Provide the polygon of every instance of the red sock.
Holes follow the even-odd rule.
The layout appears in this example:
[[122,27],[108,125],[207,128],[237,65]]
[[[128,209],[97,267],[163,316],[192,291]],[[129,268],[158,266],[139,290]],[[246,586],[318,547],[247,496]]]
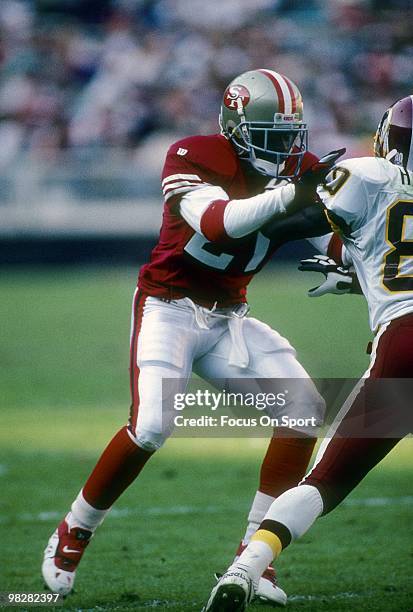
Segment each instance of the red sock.
[[[259,491],[273,497],[277,497],[287,490],[297,485],[304,476],[317,439],[305,436],[297,436],[297,432],[291,430],[281,429],[274,432],[275,436],[281,434],[283,437],[272,437],[261,467],[260,476]],[[285,437],[286,433],[296,436],[296,437]]]
[[127,487],[133,482],[153,453],[143,450],[130,439],[125,426],[114,437],[105,449],[88,479],[83,489],[83,496],[90,505],[97,509],[109,509]]

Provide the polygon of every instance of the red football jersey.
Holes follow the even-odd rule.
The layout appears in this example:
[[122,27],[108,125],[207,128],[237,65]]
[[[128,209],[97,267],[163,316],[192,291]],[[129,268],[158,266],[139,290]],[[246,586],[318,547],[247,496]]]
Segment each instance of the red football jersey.
[[[206,136],[196,136],[183,139],[172,145],[168,151],[162,175],[162,184],[165,201],[159,241],[152,252],[150,262],[141,268],[138,284],[143,291],[150,295],[167,299],[189,297],[198,303],[210,307],[216,302],[222,307],[246,301],[246,288],[253,276],[271,257],[275,249],[267,238],[257,231],[241,239],[228,239],[221,243],[209,241],[191,227],[179,213],[179,200],[187,191],[206,185],[220,186],[231,199],[247,198],[262,192],[270,179],[251,171],[247,162],[240,160],[230,142],[221,134]],[[301,168],[301,174],[317,161],[317,157],[307,152],[304,156]],[[291,166],[285,169],[289,173],[293,170]]]

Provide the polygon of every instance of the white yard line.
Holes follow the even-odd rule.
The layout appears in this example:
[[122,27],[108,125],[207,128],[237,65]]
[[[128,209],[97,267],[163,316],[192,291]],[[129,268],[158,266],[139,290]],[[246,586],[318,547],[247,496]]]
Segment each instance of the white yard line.
[[[138,507],[134,508],[114,508],[108,515],[107,519],[120,519],[131,516],[154,517],[164,517],[181,515],[200,514],[216,514],[222,512],[235,512],[239,510],[239,506],[225,507],[212,505],[206,506],[184,505],[176,506],[158,506],[142,509]],[[350,499],[343,502],[344,506],[380,507],[387,506],[413,505],[413,496],[400,496],[398,497],[375,497]],[[29,523],[46,522],[58,520],[63,517],[64,512],[52,510],[54,511],[44,511],[37,513],[30,513],[26,512],[15,515],[0,515],[0,525],[8,522]]]
[[326,602],[335,600],[348,599],[353,599],[357,598],[370,597],[373,595],[373,592],[363,593],[347,592],[343,592],[332,595],[292,595],[288,597],[288,602],[307,601],[321,601]]
[[[145,509],[135,508],[130,508],[114,509],[108,514],[107,519],[119,519],[131,516],[139,516],[146,517],[150,516],[157,517],[196,514],[214,514],[222,511],[222,507],[216,506],[173,506],[171,507],[150,507]],[[65,512],[52,510],[54,511],[44,511],[37,513],[30,513],[26,512],[15,515],[0,515],[0,524],[10,521],[24,523],[30,523],[54,521],[63,518]],[[229,513],[232,510],[228,509]]]
[[349,499],[344,501],[342,505],[353,506],[378,507],[386,506],[399,505],[409,505],[413,504],[413,496],[402,496],[400,497],[379,497],[359,498]]

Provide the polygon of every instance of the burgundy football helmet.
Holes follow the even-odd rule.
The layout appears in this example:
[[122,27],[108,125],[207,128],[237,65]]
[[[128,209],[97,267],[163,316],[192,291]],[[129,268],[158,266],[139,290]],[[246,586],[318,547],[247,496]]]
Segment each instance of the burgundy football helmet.
[[393,163],[403,167],[410,171],[413,171],[413,96],[407,96],[393,104],[384,114],[380,122],[374,138],[374,152],[375,156],[389,159]]

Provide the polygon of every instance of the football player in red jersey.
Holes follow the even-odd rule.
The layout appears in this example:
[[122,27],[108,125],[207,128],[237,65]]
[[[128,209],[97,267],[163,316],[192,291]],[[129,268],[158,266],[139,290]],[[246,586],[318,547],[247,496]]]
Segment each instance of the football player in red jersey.
[[[250,379],[252,392],[257,378],[300,378],[303,382],[301,395],[291,406],[294,416],[313,415],[319,423],[323,419],[324,403],[288,341],[266,324],[247,316],[246,288],[255,273],[261,269],[287,235],[272,241],[259,230],[276,215],[289,215],[299,194],[293,182],[316,165],[317,158],[307,151],[307,128],[303,121],[302,99],[299,90],[291,80],[271,70],[254,70],[238,76],[225,90],[220,117],[221,134],[185,138],[170,147],[161,177],[165,203],[160,237],[149,262],[141,269],[133,303],[130,354],[130,376],[132,400],[129,423],[116,434],[105,450],[67,515],[52,535],[46,548],[42,570],[47,585],[55,592],[66,594],[71,591],[79,561],[94,532],[123,491],[133,482],[153,453],[161,447],[172,428],[162,413],[162,379],[176,379],[175,389],[183,393],[192,370],[208,381]],[[248,527],[239,550],[246,546],[275,498],[298,482],[304,476],[316,439],[291,429],[283,438],[275,431],[262,465],[259,485],[248,519]],[[287,595],[276,585],[273,567],[269,567],[261,579],[257,595],[274,603],[285,604]],[[327,236],[317,240],[317,248],[331,253],[341,248],[340,242]]]

